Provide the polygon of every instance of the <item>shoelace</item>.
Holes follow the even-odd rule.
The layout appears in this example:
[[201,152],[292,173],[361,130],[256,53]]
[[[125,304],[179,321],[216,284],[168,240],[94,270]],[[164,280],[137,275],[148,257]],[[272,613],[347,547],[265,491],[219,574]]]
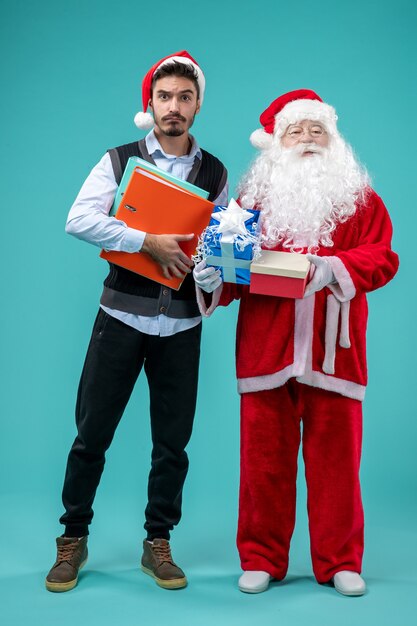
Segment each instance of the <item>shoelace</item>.
[[173,563],[172,558],[171,552],[169,544],[159,544],[155,545],[155,543],[152,547],[154,553],[160,562],[169,562]]
[[60,563],[64,561],[70,562],[74,554],[76,547],[74,544],[67,544],[63,545],[59,545],[57,548],[57,562]]

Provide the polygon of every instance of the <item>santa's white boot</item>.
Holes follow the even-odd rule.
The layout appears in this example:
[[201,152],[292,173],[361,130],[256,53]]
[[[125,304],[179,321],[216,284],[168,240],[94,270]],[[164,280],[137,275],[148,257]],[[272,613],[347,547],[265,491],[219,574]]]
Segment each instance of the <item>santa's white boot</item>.
[[360,596],[364,594],[366,590],[366,584],[364,580],[358,573],[350,571],[340,571],[335,574],[333,578],[334,588],[340,593],[344,595],[351,596]]
[[264,591],[268,588],[271,577],[267,572],[261,571],[246,571],[240,576],[238,586],[240,591],[247,593],[259,593]]

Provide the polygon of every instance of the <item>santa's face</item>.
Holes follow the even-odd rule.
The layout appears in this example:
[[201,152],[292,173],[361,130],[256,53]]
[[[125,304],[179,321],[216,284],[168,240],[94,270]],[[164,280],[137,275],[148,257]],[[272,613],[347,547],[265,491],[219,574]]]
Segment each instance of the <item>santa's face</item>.
[[271,145],[263,150],[240,183],[239,190],[242,206],[260,208],[262,212],[263,242],[267,247],[281,246],[285,249],[299,250],[307,248],[312,252],[322,246],[332,246],[332,236],[338,224],[345,221],[355,213],[357,200],[368,183],[367,175],[356,161],[350,148],[337,133],[328,133],[324,125],[314,120],[303,120],[288,126],[283,135],[273,135]]
[[281,138],[281,144],[283,148],[292,148],[299,145],[302,146],[298,152],[300,157],[313,157],[318,154],[322,154],[323,148],[327,148],[329,144],[329,136],[324,126],[318,122],[313,120],[302,120],[300,123],[289,125]]

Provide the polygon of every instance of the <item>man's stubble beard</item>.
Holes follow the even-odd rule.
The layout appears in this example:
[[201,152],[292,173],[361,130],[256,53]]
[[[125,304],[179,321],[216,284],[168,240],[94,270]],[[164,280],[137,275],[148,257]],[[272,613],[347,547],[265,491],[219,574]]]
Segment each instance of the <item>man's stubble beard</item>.
[[[195,113],[190,123],[186,128],[182,128],[176,125],[169,125],[167,129],[164,129],[159,122],[159,120],[155,120],[155,123],[163,134],[168,137],[177,137],[181,136],[189,131],[192,126],[194,122],[196,113]],[[182,118],[179,122],[187,123],[187,118]],[[161,124],[164,121],[161,119]]]
[[175,128],[168,129],[167,131],[164,131],[161,129],[163,133],[164,134],[169,137],[177,137],[183,135],[186,131],[185,129],[177,128],[173,127]]

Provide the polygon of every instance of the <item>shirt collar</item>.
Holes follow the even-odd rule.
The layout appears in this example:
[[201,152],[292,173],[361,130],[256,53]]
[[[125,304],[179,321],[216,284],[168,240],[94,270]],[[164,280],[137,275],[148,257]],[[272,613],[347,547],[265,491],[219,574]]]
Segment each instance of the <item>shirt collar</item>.
[[192,143],[190,153],[179,157],[165,153],[156,137],[153,128],[145,138],[146,145],[148,152],[151,156],[163,156],[163,157],[171,160],[176,159],[187,160],[191,160],[193,161],[196,156],[201,159],[202,155],[201,150],[198,145],[194,137],[191,134],[190,137]]

